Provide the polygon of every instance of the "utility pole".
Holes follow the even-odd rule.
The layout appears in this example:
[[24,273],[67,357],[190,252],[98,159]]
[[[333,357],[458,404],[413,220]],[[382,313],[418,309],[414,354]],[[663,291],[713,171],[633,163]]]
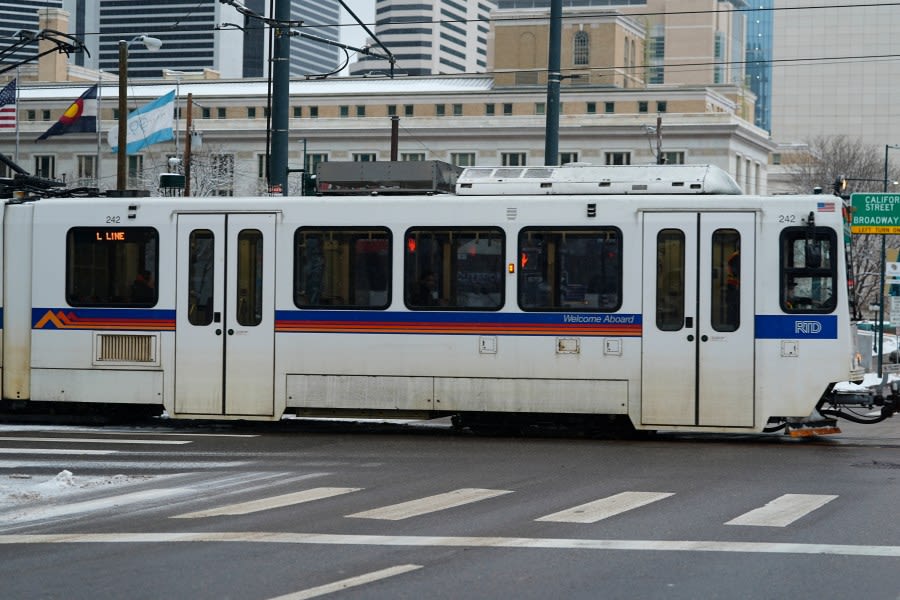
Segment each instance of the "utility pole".
[[662,119],[661,115],[657,115],[656,134],[656,150],[657,164],[662,165],[666,163],[662,153]]
[[561,34],[562,0],[551,0],[549,40],[547,96],[546,110],[545,151],[545,167],[558,164],[559,146],[560,92],[561,72]]
[[191,194],[191,161],[192,139],[192,93],[188,92],[186,106],[186,126],[185,139],[184,162],[184,169],[185,183],[183,195],[188,198]]
[[282,195],[288,196],[288,137],[290,92],[290,36],[291,4],[290,0],[275,0],[275,10],[274,19],[277,24],[273,32],[275,37],[273,63],[272,130],[272,152],[270,162],[269,182],[273,187],[280,186]]

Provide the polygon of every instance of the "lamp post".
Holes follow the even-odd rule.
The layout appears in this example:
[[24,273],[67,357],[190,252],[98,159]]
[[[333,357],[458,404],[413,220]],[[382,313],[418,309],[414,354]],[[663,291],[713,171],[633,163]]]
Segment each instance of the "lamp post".
[[127,187],[127,89],[128,49],[130,45],[136,42],[142,42],[148,51],[158,51],[162,45],[162,40],[145,35],[139,35],[129,41],[119,40],[119,83],[118,116],[117,167],[117,191],[124,192]]
[[[884,290],[885,286],[886,254],[886,235],[881,235],[881,266],[879,299],[879,328],[878,351],[878,358],[877,365],[879,378],[883,377],[884,323],[884,305],[885,297]],[[900,145],[895,145],[885,144],[883,191],[886,194],[888,190],[889,156],[889,150],[894,149],[900,149]]]

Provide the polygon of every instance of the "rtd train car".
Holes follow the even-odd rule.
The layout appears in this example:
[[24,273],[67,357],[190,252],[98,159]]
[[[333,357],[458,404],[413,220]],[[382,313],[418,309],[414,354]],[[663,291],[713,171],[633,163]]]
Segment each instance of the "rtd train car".
[[294,415],[433,417],[453,415],[458,425],[482,428],[553,420],[588,427],[622,423],[637,429],[703,432],[832,432],[842,409],[831,388],[855,377],[840,199],[826,196],[745,196],[728,174],[709,166],[599,167],[575,164],[561,167],[469,168],[459,175],[453,193],[391,193],[370,187],[364,193],[319,181],[332,194],[308,197],[17,198],[2,205],[2,408],[7,411],[45,409],[162,414],[172,419],[275,420]]

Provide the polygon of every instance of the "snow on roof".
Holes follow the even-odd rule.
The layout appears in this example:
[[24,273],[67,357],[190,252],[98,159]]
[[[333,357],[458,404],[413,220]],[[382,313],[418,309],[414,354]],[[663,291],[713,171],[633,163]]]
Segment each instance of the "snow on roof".
[[[392,79],[385,77],[365,77],[355,78],[341,77],[321,80],[291,80],[289,93],[293,96],[314,96],[353,95],[366,96],[382,94],[444,94],[489,91],[495,86],[492,77],[433,77],[421,78],[399,77]],[[174,80],[157,80],[128,84],[129,96],[135,98],[153,98],[161,96],[177,88],[180,97],[186,97],[189,92],[196,98],[253,97],[266,97],[269,83],[264,79],[243,80],[190,80],[178,82]],[[77,84],[23,84],[19,90],[19,99],[24,102],[40,100],[74,100],[94,83],[84,82]],[[104,81],[98,97],[102,99],[118,98],[118,83],[114,81]]]

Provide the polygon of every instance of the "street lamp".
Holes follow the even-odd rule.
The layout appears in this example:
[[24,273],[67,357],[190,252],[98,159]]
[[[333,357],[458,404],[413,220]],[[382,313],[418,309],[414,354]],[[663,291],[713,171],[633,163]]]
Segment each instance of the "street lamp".
[[[886,234],[881,236],[882,241],[881,248],[881,267],[879,301],[879,322],[878,359],[877,363],[878,369],[878,378],[883,377],[883,353],[884,348],[883,344],[884,336],[884,297],[886,261]],[[883,192],[887,194],[888,186],[889,161],[888,158],[890,149],[900,149],[900,145],[885,144],[885,148],[884,167]]]
[[128,47],[137,42],[143,43],[147,51],[158,51],[162,45],[162,40],[145,35],[139,35],[129,41],[119,40],[119,82],[118,115],[117,184],[117,191],[124,192],[127,187],[127,91]]

